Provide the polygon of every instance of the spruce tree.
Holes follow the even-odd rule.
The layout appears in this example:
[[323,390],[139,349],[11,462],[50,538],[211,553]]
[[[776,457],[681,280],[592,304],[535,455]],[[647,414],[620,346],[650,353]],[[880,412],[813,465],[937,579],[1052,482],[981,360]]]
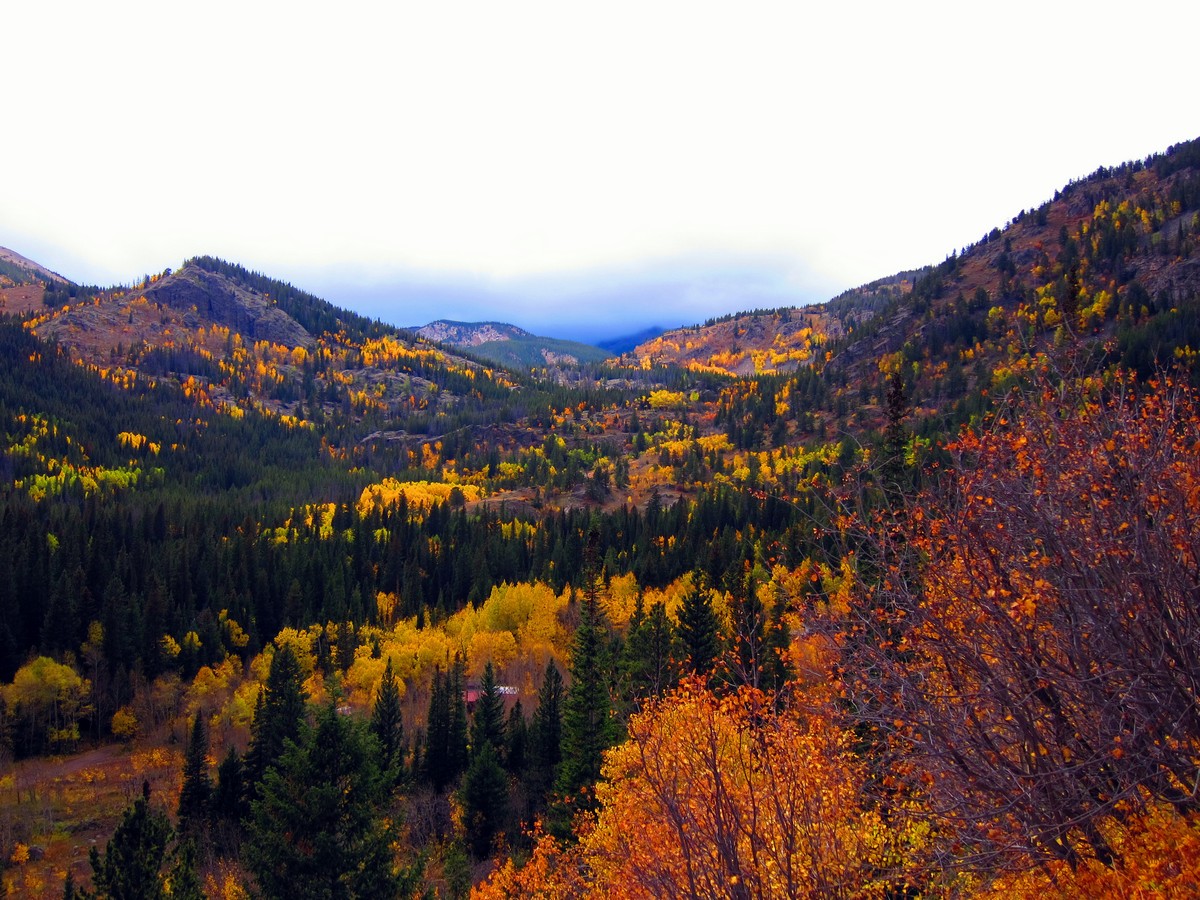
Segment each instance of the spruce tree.
[[489,855],[495,836],[505,821],[508,811],[509,781],[491,741],[484,740],[478,750],[474,751],[472,761],[464,777],[460,795],[464,811],[468,836],[472,851],[477,858],[482,859]]
[[600,777],[604,751],[614,745],[617,736],[612,713],[612,701],[607,681],[609,674],[604,651],[604,640],[595,588],[593,582],[588,588],[583,605],[581,620],[574,637],[570,669],[571,681],[563,706],[562,733],[562,757],[559,768],[556,787],[570,810],[592,806],[591,790]]
[[764,607],[758,595],[758,583],[752,569],[741,578],[731,577],[732,595],[731,614],[733,634],[732,639],[732,651],[726,659],[729,677],[732,682],[751,685],[757,687],[762,687],[766,637],[766,616]]
[[447,757],[452,778],[456,778],[466,770],[468,759],[468,726],[466,700],[465,658],[462,653],[456,653],[449,680],[449,700],[450,714],[447,753]]
[[209,749],[208,736],[202,711],[198,710],[194,719],[185,753],[182,786],[177,814],[180,830],[192,835],[200,834],[209,811],[209,805],[212,794],[212,782],[208,772],[207,754]]
[[219,816],[232,819],[241,818],[244,779],[242,761],[235,748],[230,746],[217,771],[217,781],[212,800],[213,809]]
[[631,620],[630,631],[624,648],[623,659],[630,699],[637,700],[660,696],[679,680],[680,643],[675,630],[666,612],[665,602],[659,601],[652,605],[649,613]]
[[536,802],[540,802],[555,783],[562,754],[562,709],[564,697],[564,681],[552,658],[547,664],[546,670],[538,696],[538,706],[533,715],[530,729],[532,773],[530,778]]
[[484,744],[489,744],[495,752],[497,760],[501,759],[505,746],[505,737],[504,704],[496,683],[493,664],[490,660],[485,666],[480,686],[480,693],[476,703],[471,728],[471,754],[475,755],[481,752]]
[[256,715],[252,726],[251,743],[247,753],[246,778],[253,791],[260,785],[268,769],[277,762],[285,750],[286,741],[298,741],[306,710],[306,695],[303,685],[303,675],[299,662],[290,647],[285,645],[273,654],[265,690],[260,695],[261,706],[256,708]]
[[[149,783],[144,781],[142,793],[124,813],[122,821],[107,844],[103,855],[93,846],[89,855],[93,876],[93,888],[89,891],[76,889],[70,878],[64,886],[64,900],[157,900],[168,897],[184,900],[198,900],[202,896],[190,843],[169,853],[174,833],[166,814],[150,805]],[[165,872],[164,865],[174,863]]]
[[526,767],[529,741],[529,728],[524,716],[522,702],[518,699],[510,711],[505,725],[506,741],[504,757],[504,766],[511,774],[520,775]]
[[700,572],[693,572],[693,587],[684,598],[678,614],[678,636],[681,643],[681,653],[686,671],[691,674],[706,676],[712,672],[720,652],[720,636],[718,619],[712,604],[711,594],[704,584],[704,577]]
[[381,767],[385,774],[397,781],[401,774],[403,758],[403,724],[398,680],[395,675],[389,658],[376,696],[371,721],[371,729],[380,747]]
[[396,897],[400,883],[392,868],[391,842],[394,836],[384,822],[380,802],[389,795],[377,763],[378,749],[365,724],[339,714],[332,704],[324,708],[311,735],[300,743],[290,743],[276,766],[267,771],[259,799],[254,800],[252,821],[245,849],[246,864],[256,878],[260,894],[268,900],[343,897]]
[[425,774],[435,791],[442,791],[452,779],[451,766],[448,753],[450,728],[450,708],[448,676],[435,668],[431,690],[429,708],[427,713],[425,751],[423,761]]

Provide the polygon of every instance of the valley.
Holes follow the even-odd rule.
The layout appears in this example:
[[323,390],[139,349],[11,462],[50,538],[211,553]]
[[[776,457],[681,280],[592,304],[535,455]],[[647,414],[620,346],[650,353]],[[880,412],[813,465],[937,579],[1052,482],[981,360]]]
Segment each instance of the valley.
[[859,286],[814,307],[748,310],[660,333],[621,353],[540,337],[499,322],[392,327],[232,262],[202,255],[120,287],[79,286],[12,251],[0,251],[0,854],[11,896],[115,896],[124,841],[149,828],[139,869],[165,897],[281,896],[290,877],[355,896],[1099,897],[1188,895],[1200,865],[1194,796],[1200,740],[1195,592],[1200,580],[1200,371],[1200,140],[1075,181],[941,261]]

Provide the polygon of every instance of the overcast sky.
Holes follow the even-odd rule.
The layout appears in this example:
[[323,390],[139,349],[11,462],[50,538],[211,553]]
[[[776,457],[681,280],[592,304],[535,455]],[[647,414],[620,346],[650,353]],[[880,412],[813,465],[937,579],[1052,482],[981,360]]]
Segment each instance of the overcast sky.
[[820,302],[849,287],[942,258],[1049,197],[1068,180],[1200,136],[1196,35],[1200,33],[1200,3],[1016,2],[995,3],[705,2],[325,2],[45,2],[6,3],[0,68],[5,114],[0,140],[0,243],[78,282],[122,284],[206,252],[235,261],[386,321],[412,326],[437,318],[505,320],[544,334],[602,338],[652,325],[676,326],[747,308]]

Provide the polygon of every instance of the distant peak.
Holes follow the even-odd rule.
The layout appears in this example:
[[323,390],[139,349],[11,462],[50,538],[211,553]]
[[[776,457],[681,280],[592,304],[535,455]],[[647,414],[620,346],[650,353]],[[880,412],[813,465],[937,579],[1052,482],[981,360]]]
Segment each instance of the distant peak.
[[10,249],[0,246],[0,261],[24,270],[33,276],[63,284],[68,284],[69,280],[62,276]]
[[472,323],[447,320],[437,320],[415,330],[417,334],[428,340],[463,347],[474,347],[486,343],[533,337],[530,333],[514,325],[497,322],[478,322]]

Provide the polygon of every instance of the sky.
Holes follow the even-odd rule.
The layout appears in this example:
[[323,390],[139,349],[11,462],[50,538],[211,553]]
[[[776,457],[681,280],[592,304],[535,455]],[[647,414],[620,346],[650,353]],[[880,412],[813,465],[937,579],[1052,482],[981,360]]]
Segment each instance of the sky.
[[0,77],[6,114],[0,136],[0,243],[82,284],[125,284],[199,254],[215,254],[395,325],[419,325],[437,318],[508,321],[543,335],[599,340],[652,326],[673,327],[744,309],[816,303],[871,280],[940,260],[1097,168],[1143,157],[1200,135],[1194,36],[1200,32],[1200,2],[1167,0],[1142,9],[1128,2],[753,2],[354,2],[44,2],[6,3]]

